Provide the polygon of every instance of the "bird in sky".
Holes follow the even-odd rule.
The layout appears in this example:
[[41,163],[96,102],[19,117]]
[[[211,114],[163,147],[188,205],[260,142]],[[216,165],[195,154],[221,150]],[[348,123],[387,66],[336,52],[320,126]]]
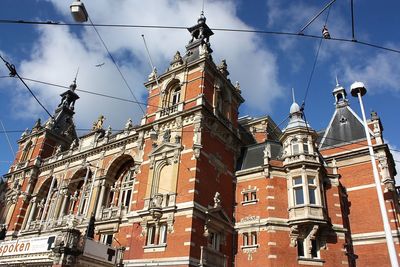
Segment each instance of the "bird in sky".
[[104,61],[103,63],[97,64],[96,63],[95,67],[102,67],[105,63]]

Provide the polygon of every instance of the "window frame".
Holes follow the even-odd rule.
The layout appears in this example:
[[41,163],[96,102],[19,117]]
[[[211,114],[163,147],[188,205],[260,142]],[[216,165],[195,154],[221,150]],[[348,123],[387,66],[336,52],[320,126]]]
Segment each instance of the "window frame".
[[[292,202],[293,207],[305,206],[309,205],[316,206],[323,206],[323,200],[321,200],[319,179],[317,175],[305,174],[300,175],[296,175],[291,178]],[[301,193],[303,203],[300,203],[298,200]],[[295,182],[297,181],[301,181],[301,183]]]

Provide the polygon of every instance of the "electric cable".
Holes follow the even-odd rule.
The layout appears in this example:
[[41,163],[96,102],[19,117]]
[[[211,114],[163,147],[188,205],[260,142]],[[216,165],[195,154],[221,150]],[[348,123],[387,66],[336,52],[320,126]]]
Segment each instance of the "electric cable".
[[[280,31],[262,30],[238,29],[226,28],[210,28],[211,30],[216,31],[228,32],[247,33],[265,34],[276,35],[283,35],[310,38],[322,39],[324,37],[317,35],[307,34],[291,32]],[[73,26],[86,27],[91,26],[90,24],[72,23],[59,22],[49,21],[36,21],[22,20],[0,19],[0,24],[22,24],[41,25],[64,26]],[[173,26],[151,25],[145,25],[123,24],[93,24],[94,26],[99,27],[129,28],[139,28],[162,29],[187,30],[187,27],[181,26]],[[352,39],[342,38],[336,38],[332,37],[328,40],[344,42],[347,42],[369,46],[379,49],[388,51],[400,54],[400,50],[371,43]]]
[[[138,102],[138,100],[134,94],[126,79],[123,74],[115,60],[108,48],[100,34],[96,27],[93,23],[89,16],[90,25],[91,24],[101,42],[108,54],[110,58],[114,64],[117,70],[121,76],[125,84],[129,90],[134,100],[134,101]],[[138,105],[143,114],[144,116],[145,114],[145,112],[141,105]]]
[[12,77],[13,77],[17,76],[22,83],[23,83],[26,88],[38,103],[46,112],[50,117],[50,118],[54,118],[53,117],[50,113],[39,100],[33,92],[21,77],[16,70],[15,66],[7,61],[0,55],[0,57],[5,64],[8,69],[9,69],[10,73],[9,75]]
[[5,132],[5,136],[9,146],[11,153],[12,151],[12,155],[15,159],[15,153],[13,149],[8,135],[5,128],[3,123],[1,119],[0,122],[0,123],[4,132]]

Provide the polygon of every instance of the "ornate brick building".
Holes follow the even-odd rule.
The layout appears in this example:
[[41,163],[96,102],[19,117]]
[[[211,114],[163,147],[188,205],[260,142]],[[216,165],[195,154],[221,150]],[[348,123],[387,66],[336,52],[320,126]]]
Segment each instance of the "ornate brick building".
[[[64,94],[53,116],[43,124],[39,121],[21,136],[17,156],[6,176],[6,183],[1,185],[0,222],[3,226],[0,236],[0,264],[10,266],[168,266],[290,266],[304,265],[335,266],[388,266],[389,260],[362,122],[348,104],[345,89],[337,85],[333,92],[336,108],[327,129],[318,133],[308,125],[298,104],[294,100],[290,110],[290,121],[281,131],[269,116],[256,119],[249,117],[238,118],[238,109],[243,100],[239,84],[233,85],[230,80],[226,62],[216,65],[213,60],[209,39],[213,34],[202,15],[196,25],[188,29],[192,37],[183,55],[176,53],[167,71],[157,77],[153,72],[145,85],[148,90],[148,108],[139,126],[134,126],[129,118],[122,131],[113,132],[111,128],[103,129],[104,116],[99,117],[89,134],[77,136],[73,120],[75,103],[78,99],[75,81]],[[372,114],[369,124],[386,199],[386,206],[397,248],[399,240],[399,196],[393,178],[395,174],[394,161],[382,136],[382,126],[377,114]]]

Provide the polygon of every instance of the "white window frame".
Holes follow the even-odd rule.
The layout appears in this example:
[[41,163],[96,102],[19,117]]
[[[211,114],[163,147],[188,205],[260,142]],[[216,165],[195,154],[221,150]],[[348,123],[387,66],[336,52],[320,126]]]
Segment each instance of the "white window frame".
[[[301,175],[297,175],[293,176],[291,180],[292,194],[293,201],[292,202],[294,207],[298,206],[311,205],[315,205],[320,206],[322,205],[322,201],[320,193],[320,187],[319,183],[318,176],[309,174],[303,174]],[[298,203],[296,197],[297,193],[302,193],[303,203]],[[300,179],[301,183],[295,183]],[[313,197],[311,196],[311,192],[313,192]]]

